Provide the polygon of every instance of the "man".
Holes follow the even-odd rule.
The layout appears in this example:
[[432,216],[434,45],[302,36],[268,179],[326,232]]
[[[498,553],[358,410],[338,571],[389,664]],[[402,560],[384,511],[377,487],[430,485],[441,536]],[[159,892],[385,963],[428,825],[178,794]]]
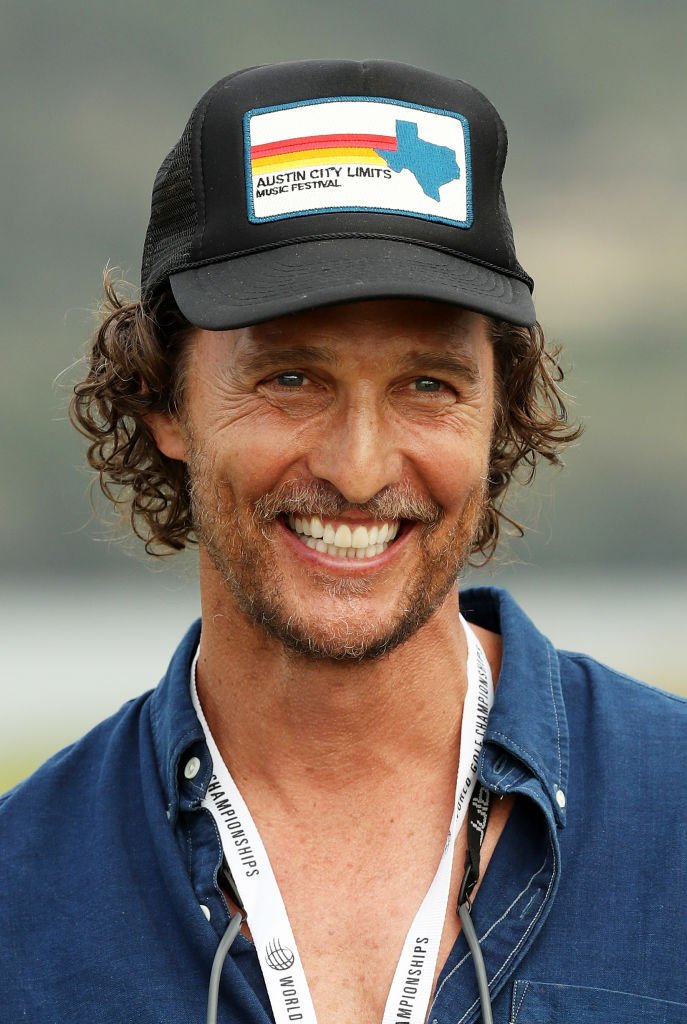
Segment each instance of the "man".
[[[458,593],[456,580],[471,554],[491,554],[498,538],[501,500],[518,466],[530,472],[575,437],[556,385],[561,376],[535,321],[530,279],[518,264],[501,187],[506,131],[489,102],[471,86],[399,64],[322,61],[254,68],[224,78],[203,97],[156,179],[143,261],[141,300],[125,303],[112,287],[73,410],[106,493],[129,509],[133,526],[153,551],[199,543],[202,622],[190,628],[158,689],[134,701],[7,796],[0,809],[3,834],[2,911],[5,1021],[182,1021],[207,1020],[356,1022],[585,1021],[687,1022],[685,959],[684,702],[626,679],[584,656],[556,652],[506,593],[486,588]],[[122,671],[135,673],[120,640]]]

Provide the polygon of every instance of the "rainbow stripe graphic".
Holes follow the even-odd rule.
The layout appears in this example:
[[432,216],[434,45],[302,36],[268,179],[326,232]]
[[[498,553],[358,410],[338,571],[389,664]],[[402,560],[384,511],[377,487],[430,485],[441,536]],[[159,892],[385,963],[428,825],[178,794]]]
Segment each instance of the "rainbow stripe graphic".
[[252,146],[250,152],[252,175],[278,172],[290,169],[327,163],[342,164],[367,164],[388,167],[387,162],[375,150],[397,151],[397,140],[395,136],[364,134],[323,134],[288,139]]

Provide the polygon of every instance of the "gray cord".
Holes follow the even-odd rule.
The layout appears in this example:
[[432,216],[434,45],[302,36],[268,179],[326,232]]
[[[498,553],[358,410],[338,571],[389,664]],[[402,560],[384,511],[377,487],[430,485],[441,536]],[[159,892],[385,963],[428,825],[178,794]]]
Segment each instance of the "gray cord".
[[[480,999],[482,1016],[482,1024],[493,1024],[493,1019],[485,967],[479,944],[467,906],[464,902],[458,907],[458,911],[464,934],[473,958]],[[220,978],[226,956],[241,928],[243,921],[241,913],[237,912],[230,920],[229,924],[217,948],[212,966],[209,986],[206,1024],[217,1024],[217,1014]]]
[[458,911],[465,937],[473,957],[474,965],[478,986],[483,1024],[493,1024],[493,1020],[488,985],[485,967],[478,940],[466,902],[458,906]]
[[217,1016],[220,978],[225,959],[234,940],[239,932],[243,922],[242,914],[238,911],[230,920],[229,924],[217,948],[212,966],[209,985],[206,1024],[217,1024]]

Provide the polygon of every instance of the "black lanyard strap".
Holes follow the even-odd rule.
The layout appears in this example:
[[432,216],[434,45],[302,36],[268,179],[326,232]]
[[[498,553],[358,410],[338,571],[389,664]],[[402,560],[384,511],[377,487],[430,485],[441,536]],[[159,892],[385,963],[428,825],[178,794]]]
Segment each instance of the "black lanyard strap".
[[486,833],[491,797],[491,792],[477,781],[469,806],[467,848],[464,875],[459,894],[457,910],[468,946],[473,956],[481,1008],[482,1024],[493,1024],[493,1019],[486,971],[477,936],[473,926],[470,914],[471,905],[470,896],[479,878],[480,858],[481,847]]
[[477,782],[473,791],[468,814],[468,847],[465,857],[465,872],[458,899],[458,913],[466,940],[472,956],[479,993],[479,1002],[482,1014],[482,1024],[493,1024],[488,984],[481,951],[470,914],[470,896],[479,878],[479,856],[486,833],[486,823],[489,818],[489,805],[491,801],[491,795],[485,786]]
[[480,851],[486,833],[491,797],[490,791],[477,781],[471,798],[468,815],[467,850],[465,864],[465,871],[458,898],[458,908],[465,903],[470,909],[470,896],[479,878],[480,860]]

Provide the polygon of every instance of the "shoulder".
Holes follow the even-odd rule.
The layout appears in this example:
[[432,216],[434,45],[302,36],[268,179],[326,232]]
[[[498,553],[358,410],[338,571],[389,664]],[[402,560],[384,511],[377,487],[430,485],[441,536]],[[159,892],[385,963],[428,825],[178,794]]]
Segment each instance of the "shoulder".
[[0,797],[0,827],[5,838],[1,848],[3,861],[23,858],[39,837],[59,837],[79,829],[79,825],[92,808],[94,799],[108,777],[117,777],[125,790],[127,779],[139,772],[138,743],[141,715],[151,694],[147,693],[123,706],[117,713],[99,724],[79,740],[55,754],[26,779]]
[[604,719],[612,718],[619,727],[622,723],[627,730],[630,722],[645,729],[658,727],[678,733],[684,741],[687,722],[687,699],[654,686],[610,667],[584,653],[559,650],[557,654],[560,668],[561,683],[566,699],[566,707],[572,715],[580,706],[588,713]]
[[557,649],[538,629],[509,593],[498,588],[484,587],[469,590],[461,594],[461,610],[476,625],[501,636],[506,672],[518,679],[518,697],[534,698],[537,694],[533,681],[536,675],[558,676],[568,712],[575,714],[575,709],[604,718],[617,715],[622,708],[624,720],[647,717],[648,724],[668,720],[676,722],[676,729],[683,729],[687,715],[687,699],[665,691],[608,666],[586,653]]
[[[638,865],[655,854],[668,858],[675,851],[677,836],[666,823],[683,820],[685,811],[684,781],[687,770],[687,701],[610,668],[585,654],[561,651],[558,655],[569,742],[569,784],[571,799],[571,824],[586,827],[594,819],[609,851],[615,846],[619,857],[629,842]],[[579,843],[577,827],[569,830]]]
[[128,782],[140,778],[142,757],[146,762],[145,771],[160,770],[178,743],[183,743],[187,733],[197,730],[198,724],[189,693],[190,665],[200,636],[200,619],[190,626],[176,649],[166,672],[156,687],[127,702],[114,714],[97,725],[76,742],[55,754],[27,779],[0,797],[0,816],[22,814],[40,805],[49,808],[52,796],[58,796],[57,805],[89,803],[92,794],[111,784],[114,790],[108,796],[126,791]]
[[496,588],[482,588],[461,593],[461,608],[476,623],[503,636],[503,660],[492,717],[502,739],[528,755],[532,764],[557,765],[559,775],[568,762],[572,773],[585,780],[592,772],[616,791],[619,801],[629,799],[623,788],[632,786],[634,792],[657,783],[661,772],[665,783],[674,789],[673,798],[680,802],[687,761],[687,701],[608,667],[587,654],[556,649],[507,592]]
[[0,831],[4,837],[0,849],[0,915],[5,891],[20,892],[19,878],[29,882],[36,872],[48,870],[56,884],[61,877],[71,882],[78,876],[81,862],[114,859],[125,836],[137,830],[152,806],[155,814],[164,816],[177,782],[171,777],[180,751],[201,730],[188,692],[189,668],[200,630],[199,621],[190,628],[174,654],[166,674],[156,688],[131,701],[76,742],[55,755],[27,779],[0,799]]

